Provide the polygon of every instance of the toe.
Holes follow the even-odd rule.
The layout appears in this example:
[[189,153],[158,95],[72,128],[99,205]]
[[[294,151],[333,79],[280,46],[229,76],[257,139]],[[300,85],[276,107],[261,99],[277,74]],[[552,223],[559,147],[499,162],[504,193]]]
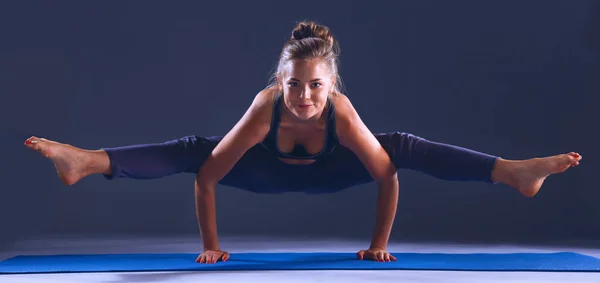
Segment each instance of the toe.
[[32,137],[34,138],[27,139],[25,142],[25,146],[32,150],[43,153],[43,148],[42,144],[44,144],[39,142],[42,141],[38,138]]
[[41,139],[35,136],[33,136],[29,138],[25,141],[25,144],[34,144],[40,141]]
[[581,160],[581,156],[579,154],[572,152],[571,153],[565,154],[563,158],[564,158],[562,162],[563,162],[563,166],[574,167],[579,165],[579,161]]
[[570,153],[566,155],[570,163],[574,163],[579,161],[580,159],[581,161],[581,156],[575,153]]

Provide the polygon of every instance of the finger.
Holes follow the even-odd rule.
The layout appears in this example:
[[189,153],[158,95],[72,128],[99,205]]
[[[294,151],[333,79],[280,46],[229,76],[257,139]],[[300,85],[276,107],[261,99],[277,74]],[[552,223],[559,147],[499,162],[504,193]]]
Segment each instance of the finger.
[[378,261],[378,257],[377,252],[371,252],[369,258],[370,258],[375,261]]
[[222,259],[224,262],[228,260],[230,258],[230,254],[229,253],[225,253],[222,258]]
[[215,257],[217,257],[213,254],[211,254],[209,260],[210,258],[209,263],[211,264],[215,262]]
[[383,262],[384,260],[384,252],[380,252],[376,255],[378,256],[378,261]]
[[365,251],[363,250],[362,250],[358,252],[357,255],[358,259],[363,260],[364,258]]
[[390,262],[390,254],[386,252],[384,256],[385,263],[386,262]]
[[200,257],[200,261],[198,262],[202,263],[206,263],[205,262],[206,257],[205,254],[201,254]]
[[397,258],[390,254],[390,259],[393,261],[397,261]]
[[365,258],[375,261],[377,261],[377,254],[376,252],[366,251],[365,254]]

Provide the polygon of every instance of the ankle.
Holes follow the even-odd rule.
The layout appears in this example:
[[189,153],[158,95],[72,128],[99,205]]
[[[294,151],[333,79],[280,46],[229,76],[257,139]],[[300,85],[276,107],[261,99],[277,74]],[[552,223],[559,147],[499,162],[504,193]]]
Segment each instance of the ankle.
[[515,187],[515,169],[518,165],[519,161],[509,160],[498,158],[492,171],[492,181],[504,184],[510,186]]
[[86,175],[105,174],[111,174],[110,161],[107,154],[104,150],[84,150],[85,170]]

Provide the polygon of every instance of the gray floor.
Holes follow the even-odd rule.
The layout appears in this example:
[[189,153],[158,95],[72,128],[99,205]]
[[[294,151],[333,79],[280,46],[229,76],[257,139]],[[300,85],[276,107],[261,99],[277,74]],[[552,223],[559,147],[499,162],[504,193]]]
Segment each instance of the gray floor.
[[[22,275],[0,275],[0,283],[23,282],[264,282],[376,282],[380,283],[391,282],[509,282],[600,282],[600,273],[534,272],[468,272],[446,271],[297,271],[207,272],[89,273]],[[9,250],[0,252],[0,261],[16,255],[41,254],[72,253],[186,252],[198,251],[200,243],[197,237],[134,238],[120,238],[116,239],[72,237],[21,241],[12,246]],[[238,238],[222,238],[221,243],[229,252],[283,252],[287,251],[304,252],[355,252],[365,247],[368,243],[335,239],[321,240],[261,239]],[[542,246],[506,245],[492,245],[416,243],[390,243],[389,250],[401,252],[441,252],[460,253],[483,252],[545,252],[570,251],[600,257],[600,247],[596,245],[584,245],[562,244]]]

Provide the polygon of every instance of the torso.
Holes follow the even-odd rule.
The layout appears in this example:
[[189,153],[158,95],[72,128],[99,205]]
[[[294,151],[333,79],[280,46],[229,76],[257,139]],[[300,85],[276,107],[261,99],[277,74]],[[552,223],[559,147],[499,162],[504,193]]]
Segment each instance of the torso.
[[[276,117],[272,117],[271,122],[271,128],[268,135],[263,142],[263,146],[267,147],[278,159],[285,163],[305,165],[313,163],[319,158],[325,155],[334,149],[338,142],[335,133],[335,109],[332,102],[328,103],[321,116],[316,122],[301,122],[295,121],[285,114],[283,100],[278,100],[282,96],[276,93],[274,101],[274,106],[272,115],[279,115],[278,126]],[[299,147],[298,151],[294,151],[295,147]]]
[[[278,130],[277,145],[279,150],[283,153],[292,153],[295,146],[302,146],[308,154],[313,155],[320,153],[325,145],[326,127],[325,121],[319,121],[319,123],[315,125],[298,125],[298,123],[290,122],[282,119]],[[291,164],[308,164],[313,163],[317,159],[301,159],[278,157],[278,159]]]

